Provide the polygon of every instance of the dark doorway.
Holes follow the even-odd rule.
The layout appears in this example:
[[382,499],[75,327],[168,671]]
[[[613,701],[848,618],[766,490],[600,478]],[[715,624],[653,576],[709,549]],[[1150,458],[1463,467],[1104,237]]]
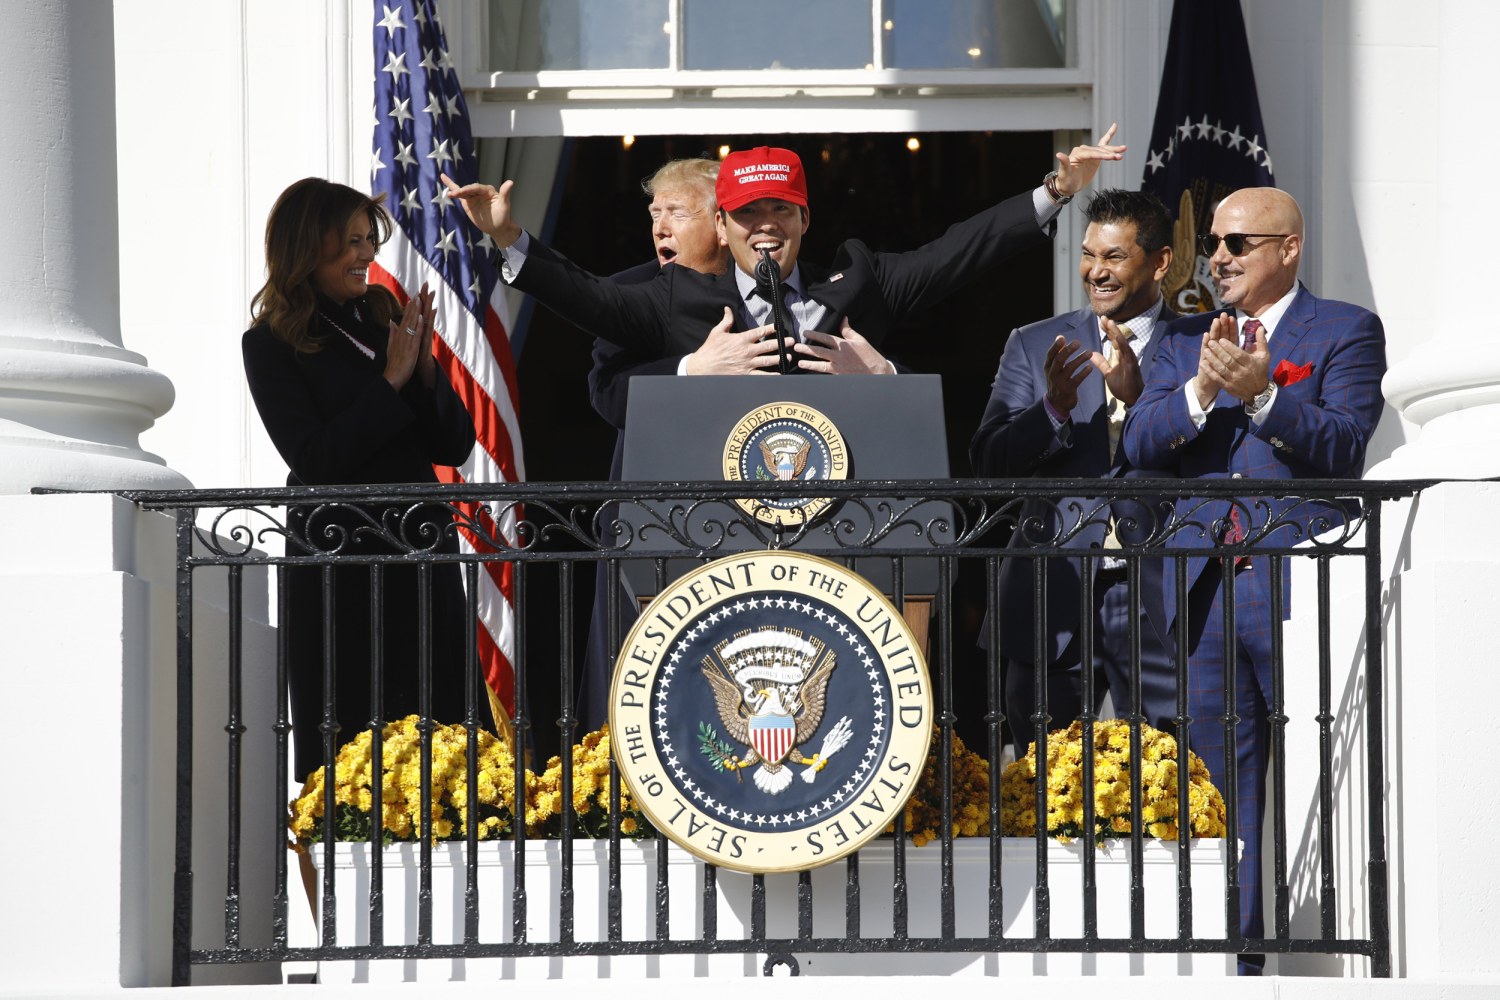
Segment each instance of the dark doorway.
[[[787,146],[802,156],[808,178],[811,223],[802,253],[809,260],[827,261],[838,243],[855,237],[882,251],[911,250],[936,237],[949,225],[1014,194],[1032,189],[1052,166],[1051,132],[977,132],[971,133],[673,136],[640,137],[627,149],[618,138],[582,138],[569,143],[553,245],[589,271],[608,275],[652,258],[645,198],[639,182],[670,158],[715,155],[721,144],[740,149],[762,144]],[[915,370],[943,376],[951,474],[970,476],[966,447],[981,417],[1006,334],[1015,327],[1052,314],[1051,256],[1041,251],[1017,259],[923,315],[912,316],[888,344],[887,352]],[[592,340],[541,307],[532,313],[519,366],[522,429],[528,478],[535,481],[606,479],[615,434],[590,408],[586,383]],[[907,148],[912,137],[921,145],[915,153]]]
[[[807,172],[811,221],[802,254],[808,260],[828,261],[837,243],[858,237],[880,252],[911,250],[936,237],[952,224],[1014,194],[1032,190],[1052,166],[1053,140],[1051,132],[977,132],[969,133],[673,136],[639,137],[627,148],[619,138],[577,139],[568,144],[553,245],[585,268],[606,275],[652,259],[646,204],[639,182],[670,158],[716,155],[721,144],[738,150],[759,145],[787,146],[800,154]],[[1005,338],[1012,329],[1052,314],[1052,260],[1044,249],[1016,259],[922,315],[911,316],[885,345],[885,352],[916,371],[942,375],[950,470],[954,477],[970,476],[967,447],[983,412]],[[540,306],[532,312],[519,365],[522,431],[528,480],[539,481],[598,480],[607,478],[615,433],[591,408],[586,383],[593,340]],[[984,705],[985,657],[975,646],[985,603],[981,566],[964,566],[955,584],[954,649],[955,705]],[[560,656],[556,570],[538,565],[531,575],[527,606],[527,662],[540,673]],[[579,571],[574,581],[573,650],[583,650],[593,593],[591,574]],[[556,751],[556,705],[532,705],[533,737],[543,759]],[[959,734],[974,749],[985,746],[982,713],[960,711]],[[532,687],[533,696],[549,687],[545,681]]]

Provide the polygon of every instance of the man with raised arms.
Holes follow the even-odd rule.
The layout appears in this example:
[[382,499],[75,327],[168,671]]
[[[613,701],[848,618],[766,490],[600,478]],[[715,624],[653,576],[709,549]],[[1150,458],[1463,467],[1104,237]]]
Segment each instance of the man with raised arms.
[[801,159],[791,150],[768,147],[730,153],[722,162],[717,184],[717,229],[736,265],[725,275],[702,274],[669,263],[653,281],[623,286],[589,273],[525,233],[511,216],[512,184],[449,186],[449,195],[459,199],[469,217],[496,244],[496,262],[504,279],[595,336],[650,357],[693,354],[711,329],[754,336],[769,322],[772,305],[757,290],[755,271],[764,249],[777,266],[798,369],[811,372],[891,370],[878,348],[898,319],[923,311],[1015,253],[1042,244],[1060,207],[1089,184],[1103,161],[1120,159],[1126,147],[1110,144],[1116,129],[1112,125],[1099,142],[1056,154],[1057,166],[1035,190],[1012,197],[956,224],[932,242],[907,253],[876,252],[859,239],[840,243],[828,268],[800,259],[800,244],[811,220]]

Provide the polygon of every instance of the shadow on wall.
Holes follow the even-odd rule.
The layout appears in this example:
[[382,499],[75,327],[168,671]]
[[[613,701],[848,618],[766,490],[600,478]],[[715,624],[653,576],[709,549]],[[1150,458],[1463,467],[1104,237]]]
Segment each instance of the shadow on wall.
[[[1314,150],[1314,163],[1322,162],[1315,175],[1338,182],[1324,185],[1319,193],[1322,202],[1320,218],[1313,227],[1320,239],[1314,276],[1321,287],[1313,289],[1317,294],[1362,304],[1379,311],[1351,184],[1347,180],[1355,175],[1354,145],[1347,133],[1352,127],[1347,117],[1335,122],[1327,109],[1349,109],[1356,106],[1351,40],[1355,37],[1349,0],[1334,0],[1323,7],[1323,38],[1333,42],[1321,44],[1324,119],[1311,133],[1322,138]],[[1384,460],[1409,439],[1398,412],[1387,404],[1366,451],[1365,469]]]
[[[1323,622],[1316,601],[1297,602],[1300,613],[1286,623],[1286,648],[1287,874],[1289,926],[1293,938],[1364,937],[1370,934],[1369,885],[1366,866],[1370,853],[1368,727],[1369,682],[1365,662],[1363,559],[1332,560],[1329,566],[1330,609]],[[1304,954],[1278,956],[1277,972],[1288,975],[1334,977],[1369,975],[1369,961],[1352,956]],[[1318,718],[1325,712],[1330,716],[1327,745],[1329,785],[1325,790],[1318,785],[1319,767],[1295,767],[1289,762],[1317,760],[1325,751]],[[1325,706],[1318,676],[1319,627],[1327,629],[1330,669]],[[1394,589],[1383,595],[1381,634],[1389,637],[1396,606]],[[1315,586],[1314,573],[1294,571],[1293,591],[1310,594]],[[1275,934],[1275,886],[1266,890],[1266,934]],[[1270,829],[1262,839],[1265,871],[1271,883],[1274,870]],[[1298,566],[1314,571],[1316,561],[1298,559]],[[1397,673],[1378,663],[1374,668],[1393,678]],[[1383,745],[1392,746],[1393,733],[1383,733]],[[1268,824],[1282,824],[1282,818],[1268,815]],[[1387,691],[1388,700],[1400,692]]]

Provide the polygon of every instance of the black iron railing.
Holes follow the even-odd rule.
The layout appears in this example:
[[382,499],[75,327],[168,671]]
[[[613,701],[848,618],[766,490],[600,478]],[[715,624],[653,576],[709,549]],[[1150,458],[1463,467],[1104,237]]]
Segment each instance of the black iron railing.
[[[1421,483],[1134,479],[1088,483],[1093,499],[1076,499],[1077,481],[821,482],[831,508],[810,523],[767,523],[736,502],[739,498],[787,499],[807,494],[807,484],[633,483],[146,492],[126,494],[141,507],[177,516],[177,798],[173,979],[187,984],[193,966],[249,962],[700,955],[764,956],[763,971],[829,954],[946,953],[1320,954],[1365,956],[1372,976],[1391,975],[1383,796],[1381,504],[1417,493]],[[379,620],[382,572],[414,564],[426,589],[432,566],[456,562],[467,579],[468,616],[476,614],[475,581],[486,563],[509,564],[515,617],[513,730],[519,745],[571,746],[581,734],[574,703],[580,669],[573,574],[592,563],[607,574],[607,632],[615,649],[623,631],[616,597],[623,577],[636,573],[637,589],[658,590],[685,565],[739,549],[802,548],[857,567],[901,607],[910,594],[931,595],[929,662],[935,689],[943,815],[952,813],[951,736],[964,718],[978,729],[985,758],[996,764],[1010,732],[1021,746],[1050,724],[1043,683],[1030,718],[1007,720],[1003,711],[998,580],[1002,558],[1028,562],[1039,594],[1062,559],[1082,561],[1082,606],[1091,606],[1096,560],[1124,574],[1132,607],[1147,598],[1152,560],[1178,606],[1186,607],[1193,560],[1217,563],[1232,595],[1238,559],[1269,560],[1273,604],[1283,603],[1283,567],[1305,560],[1315,564],[1316,589],[1289,602],[1296,617],[1317,623],[1314,651],[1293,651],[1318,670],[1317,704],[1284,704],[1286,648],[1280,615],[1273,615],[1274,690],[1268,723],[1274,752],[1268,790],[1276,816],[1265,877],[1272,893],[1264,937],[1242,936],[1232,787],[1223,888],[1205,895],[1185,863],[1176,864],[1174,900],[1145,899],[1139,793],[1133,797],[1128,933],[1101,934],[1093,833],[1082,838],[1083,919],[1077,934],[1054,933],[1048,840],[1036,836],[1029,934],[1006,933],[1017,905],[1005,900],[999,815],[1000,767],[991,767],[983,926],[963,928],[956,912],[955,857],[963,847],[948,826],[939,830],[936,933],[912,931],[911,850],[899,820],[889,849],[892,896],[876,895],[859,855],[827,872],[789,876],[796,919],[784,927],[769,916],[778,880],[746,875],[747,932],[720,934],[724,898],[740,884],[709,865],[693,869],[687,932],[678,924],[685,891],[668,873],[679,849],[658,837],[644,900],[623,881],[618,795],[613,798],[598,940],[580,939],[571,813],[546,886],[527,885],[528,860],[552,856],[515,822],[499,896],[479,892],[480,845],[472,822],[457,848],[422,841],[410,850],[415,871],[391,871],[373,831],[354,931],[337,923],[332,781],[319,863],[321,944],[292,943],[288,915],[302,893],[288,862],[284,811],[241,800],[246,735],[273,741],[277,803],[289,800],[290,729],[285,641],[277,651],[270,733],[251,733],[245,715],[244,586],[247,571],[275,574],[285,621],[287,572],[308,567],[366,566],[373,580],[371,614]],[[195,779],[204,732],[223,726],[224,933],[209,933],[218,916],[194,908]],[[1335,563],[1358,562],[1364,621],[1355,664],[1359,701],[1338,700],[1330,623]],[[270,927],[243,927],[243,885],[242,856],[259,837],[275,840]],[[434,852],[460,855],[461,937],[434,940]],[[195,631],[195,595],[213,573],[225,577],[227,640],[206,651]],[[557,594],[556,659],[532,660],[539,626],[526,615],[544,566]],[[475,642],[465,643],[470,769],[484,708]],[[1119,549],[1077,548],[1124,497],[1140,501],[1140,514],[1116,522]],[[416,880],[416,931],[403,938],[389,909],[392,879]],[[1317,726],[1318,759],[1287,758],[1286,727],[1293,717]],[[227,692],[222,716],[194,717],[194,685],[221,676]],[[1305,823],[1301,852],[1317,870],[1294,900],[1288,828]],[[560,901],[555,933],[528,931],[527,908],[555,890]],[[1176,634],[1179,735],[1187,728],[1188,636]],[[1315,763],[1316,802],[1310,810],[1288,800],[1289,773],[1306,775]],[[815,897],[832,892],[847,923],[828,934]],[[965,697],[958,661],[979,656],[982,694]],[[1222,934],[1198,936],[1193,913],[1223,910]],[[1032,607],[1037,662],[1045,662],[1046,610]],[[959,576],[978,581],[977,607],[955,605]],[[890,898],[890,931],[866,935],[861,928]],[[1343,815],[1349,773],[1363,776],[1356,816]],[[330,706],[322,728],[327,763],[341,740]],[[1173,911],[1174,933],[1146,933],[1151,911]],[[627,935],[623,915],[644,908],[650,915],[643,935]],[[536,703],[557,706],[555,734],[537,716]],[[1183,823],[1175,857],[1186,858],[1193,844]],[[455,531],[472,543],[458,552],[444,541]],[[1227,534],[1226,500],[1244,534]],[[485,913],[495,906],[505,911],[499,934]],[[330,609],[338,596],[325,573],[324,600]],[[431,663],[419,663],[427,705]],[[1138,728],[1134,729],[1131,763],[1141,766]],[[1230,733],[1237,717],[1231,704],[1222,720]],[[1139,644],[1131,672],[1139,695]],[[976,637],[992,652],[971,653]]]

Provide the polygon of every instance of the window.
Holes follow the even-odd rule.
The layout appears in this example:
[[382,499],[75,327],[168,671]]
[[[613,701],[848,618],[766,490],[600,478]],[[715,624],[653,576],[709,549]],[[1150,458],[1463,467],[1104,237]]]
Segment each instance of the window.
[[1005,69],[1067,66],[1067,0],[760,0],[752,4],[710,0],[491,0],[488,9],[488,50],[481,64],[492,74],[636,69],[688,73],[718,71]]

